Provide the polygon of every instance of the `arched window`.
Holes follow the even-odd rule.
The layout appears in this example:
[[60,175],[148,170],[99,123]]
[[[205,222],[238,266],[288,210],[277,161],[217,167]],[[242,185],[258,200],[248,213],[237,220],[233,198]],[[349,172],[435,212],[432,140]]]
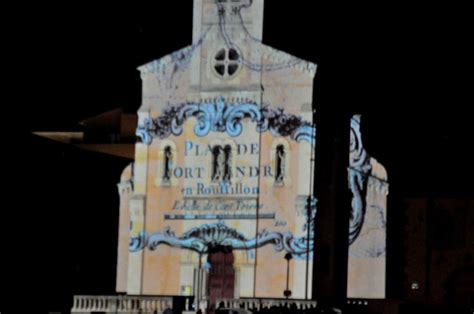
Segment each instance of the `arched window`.
[[172,150],[170,146],[166,146],[164,149],[163,168],[163,175],[162,179],[164,183],[169,183],[171,179],[173,156]]
[[213,169],[212,174],[212,181],[217,182],[215,181],[229,182],[231,178],[231,170],[232,150],[230,145],[226,145],[225,147],[218,145],[213,148],[212,153],[213,157],[212,168]]
[[224,148],[225,156],[225,170],[224,181],[226,182],[230,182],[231,178],[231,173],[232,155],[232,149],[230,145],[226,145]]
[[275,164],[275,183],[279,184],[283,184],[285,175],[285,168],[286,156],[285,147],[282,145],[278,145],[276,149]]

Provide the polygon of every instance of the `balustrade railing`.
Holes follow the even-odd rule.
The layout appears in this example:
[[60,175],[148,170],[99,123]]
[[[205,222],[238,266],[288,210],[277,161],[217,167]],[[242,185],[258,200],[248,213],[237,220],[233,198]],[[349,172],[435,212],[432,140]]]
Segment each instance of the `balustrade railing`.
[[168,297],[157,297],[135,296],[74,296],[73,307],[70,313],[92,313],[96,312],[115,313],[161,313],[167,309],[172,309],[172,298]]
[[[92,313],[96,312],[113,313],[138,313],[147,314],[162,313],[167,309],[172,309],[172,297],[131,296],[74,296],[73,308],[71,309],[71,313]],[[253,299],[218,299],[216,303],[216,307],[222,304],[226,308],[252,310],[261,310],[265,308],[278,307],[286,307],[300,310],[317,308],[317,301],[307,300],[281,299]],[[200,304],[200,308],[207,308],[206,304]],[[186,309],[188,309],[189,303],[187,299],[186,304]]]
[[317,307],[317,301],[309,300],[280,299],[219,299],[216,303],[217,308],[221,303],[224,305],[224,308],[241,309],[250,310],[255,309],[260,310],[264,308],[270,308],[274,306],[283,306],[289,308],[293,308],[301,310],[306,309],[312,309]]

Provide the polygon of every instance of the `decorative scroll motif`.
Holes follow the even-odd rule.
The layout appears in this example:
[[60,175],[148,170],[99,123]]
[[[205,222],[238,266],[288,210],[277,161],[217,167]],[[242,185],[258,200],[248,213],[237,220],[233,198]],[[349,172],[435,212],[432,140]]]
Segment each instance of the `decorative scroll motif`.
[[[212,131],[219,132],[226,132],[231,136],[235,137],[240,135],[242,131],[242,121],[246,118],[257,123],[257,131],[262,132],[269,131],[275,136],[285,136],[299,142],[304,140],[315,146],[316,128],[300,117],[285,113],[283,109],[276,109],[269,106],[260,107],[255,104],[247,102],[242,104],[225,104],[222,98],[218,98],[216,103],[206,103],[200,104],[190,103],[179,106],[169,106],[159,118],[153,119],[146,119],[143,124],[138,127],[137,134],[145,144],[151,144],[153,138],[166,138],[173,134],[178,136],[182,133],[184,122],[191,117],[195,117],[198,121],[194,130],[197,135],[203,137],[207,135]],[[348,179],[349,187],[353,195],[349,235],[349,244],[353,243],[361,231],[365,216],[368,176],[371,172],[370,157],[363,146],[360,128],[360,116],[354,116],[351,121],[350,158],[350,165],[348,171]]]
[[359,235],[363,225],[366,211],[366,202],[368,179],[368,175],[371,171],[370,157],[364,148],[362,143],[362,139],[360,129],[360,116],[358,115],[352,118],[351,123],[350,148],[350,165],[348,171],[348,179],[349,187],[353,195],[352,200],[352,205],[351,218],[349,228],[349,245],[355,241]]
[[308,235],[301,237],[296,237],[290,232],[271,232],[264,230],[252,239],[248,239],[242,234],[236,230],[225,225],[224,221],[213,224],[208,224],[197,227],[190,230],[179,237],[168,227],[163,233],[158,232],[149,235],[145,232],[141,232],[138,236],[130,239],[129,248],[130,252],[136,252],[142,250],[146,247],[151,250],[156,250],[160,244],[164,244],[172,247],[191,250],[200,253],[207,253],[211,247],[222,246],[230,247],[234,250],[247,250],[259,248],[270,244],[275,246],[274,247],[277,252],[284,251],[288,253],[292,253],[296,258],[306,258],[308,253],[312,256],[312,252],[314,248],[314,218],[316,214],[316,202],[313,198],[309,212],[311,217],[308,230],[308,223],[304,227],[304,231],[308,231]]
[[194,129],[196,135],[200,137],[206,136],[211,132],[227,132],[228,136],[237,137],[242,133],[242,120],[249,119],[257,124],[257,132],[264,132],[269,131],[275,136],[280,136],[289,137],[298,142],[304,140],[315,146],[316,129],[308,122],[297,116],[291,114],[285,113],[283,109],[276,109],[269,106],[268,105],[261,107],[254,103],[249,102],[230,104],[225,103],[223,98],[219,96],[214,103],[189,103],[178,105],[169,105],[164,111],[162,115],[157,118],[152,119],[148,118],[144,120],[143,124],[138,126],[136,134],[145,144],[150,145],[153,138],[158,138],[163,139],[173,135],[178,136],[182,134],[184,124],[189,118],[193,117],[197,119],[197,123]]
[[[364,233],[360,233],[359,237],[363,241],[356,244],[358,245],[353,245],[349,251],[349,256],[359,258],[377,258],[386,256],[386,223],[385,208],[377,205],[372,205],[367,207],[367,217],[369,217],[364,223],[368,225]],[[370,246],[364,245],[364,241],[370,241]]]

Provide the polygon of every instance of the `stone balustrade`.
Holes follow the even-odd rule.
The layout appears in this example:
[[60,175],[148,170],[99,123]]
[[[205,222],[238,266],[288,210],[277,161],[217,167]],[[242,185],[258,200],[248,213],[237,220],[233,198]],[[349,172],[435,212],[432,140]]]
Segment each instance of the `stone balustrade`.
[[96,312],[115,313],[147,313],[152,314],[157,313],[161,313],[167,309],[172,309],[172,298],[166,297],[156,297],[134,296],[74,296],[73,308],[72,308],[71,313],[92,313]]
[[309,300],[280,299],[219,299],[216,303],[217,307],[222,301],[225,308],[239,309],[242,308],[246,310],[256,309],[260,310],[264,308],[270,308],[273,306],[284,306],[289,308],[296,306],[296,308],[300,310],[305,309],[312,309],[317,307],[317,301]]

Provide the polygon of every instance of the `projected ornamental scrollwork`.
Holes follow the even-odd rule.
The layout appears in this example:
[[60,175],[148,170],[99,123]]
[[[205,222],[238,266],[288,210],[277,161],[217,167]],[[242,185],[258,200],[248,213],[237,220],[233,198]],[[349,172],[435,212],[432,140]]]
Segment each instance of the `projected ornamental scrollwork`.
[[[183,131],[182,127],[185,121],[192,117],[197,118],[197,123],[194,129],[196,135],[202,137],[206,136],[211,132],[224,132],[233,137],[239,136],[242,131],[242,122],[245,118],[256,123],[258,132],[264,132],[269,131],[275,136],[289,137],[298,142],[303,140],[315,145],[316,139],[316,128],[300,117],[285,113],[283,109],[276,109],[269,106],[260,107],[256,104],[251,103],[235,104],[226,104],[223,97],[218,97],[215,103],[205,103],[199,104],[193,103],[177,106],[168,106],[160,117],[153,119],[146,119],[143,124],[138,127],[137,134],[145,144],[151,144],[153,138],[163,139],[173,135],[179,136]],[[348,179],[349,187],[353,195],[349,235],[349,243],[352,244],[358,236],[364,221],[366,203],[367,183],[367,177],[371,170],[370,157],[363,146],[360,129],[360,120],[356,118],[351,118],[350,165],[348,171]],[[215,170],[215,177],[226,181],[230,178],[226,161],[230,153],[221,149],[220,153],[216,153]],[[284,170],[282,161],[285,153],[281,148],[278,152],[275,182],[282,182]]]
[[315,146],[316,131],[314,127],[308,122],[297,116],[291,114],[285,113],[284,109],[277,109],[267,105],[261,107],[254,103],[249,102],[235,103],[226,103],[222,97],[218,97],[214,103],[189,103],[178,105],[169,105],[159,117],[153,119],[147,118],[142,124],[138,126],[136,134],[145,144],[151,145],[153,138],[165,139],[171,135],[178,136],[182,134],[184,124],[189,118],[194,117],[198,120],[194,130],[195,134],[200,137],[205,137],[211,132],[225,132],[232,137],[238,137],[242,132],[242,122],[245,118],[256,123],[258,132],[265,132],[269,131],[275,136],[281,136],[288,137],[298,142],[305,140]]
[[210,248],[220,246],[230,247],[234,250],[248,250],[258,248],[272,244],[276,252],[284,251],[293,254],[295,258],[306,258],[308,254],[312,256],[314,245],[314,219],[316,215],[316,199],[312,199],[306,203],[307,208],[305,215],[307,223],[303,227],[303,236],[299,237],[294,236],[291,232],[272,232],[265,230],[257,234],[256,237],[249,239],[237,230],[229,227],[223,221],[213,224],[207,224],[196,227],[186,232],[181,236],[176,236],[175,232],[168,227],[162,232],[158,232],[151,234],[142,231],[139,236],[130,239],[129,248],[130,252],[136,252],[146,248],[151,250],[155,250],[161,245],[166,245],[177,248],[191,250],[203,254],[208,252]]

